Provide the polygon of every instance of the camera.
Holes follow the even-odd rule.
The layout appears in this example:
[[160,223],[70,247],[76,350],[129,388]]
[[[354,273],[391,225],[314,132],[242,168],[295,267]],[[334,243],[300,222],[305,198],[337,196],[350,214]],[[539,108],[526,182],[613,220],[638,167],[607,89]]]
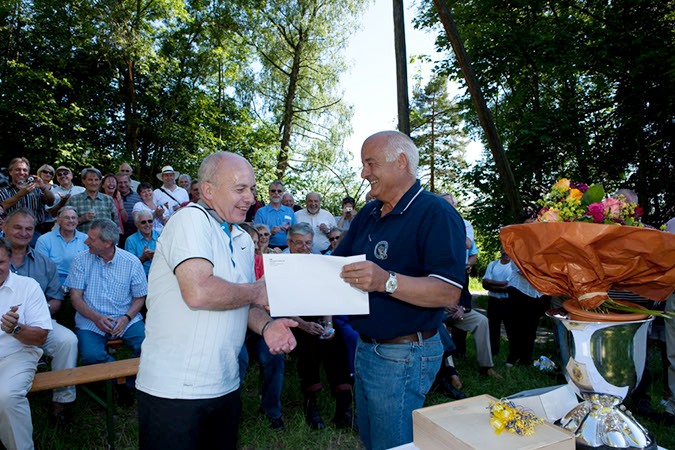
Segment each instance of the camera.
[[26,184],[30,184],[34,183],[35,179],[33,176],[31,176],[26,180]]
[[348,212],[352,212],[353,210],[354,209],[350,206],[349,206],[345,208],[345,211]]

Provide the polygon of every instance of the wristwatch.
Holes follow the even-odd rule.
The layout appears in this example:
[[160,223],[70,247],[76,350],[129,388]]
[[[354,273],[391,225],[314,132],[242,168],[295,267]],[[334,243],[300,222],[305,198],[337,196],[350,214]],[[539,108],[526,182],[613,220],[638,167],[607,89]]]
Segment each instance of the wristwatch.
[[386,293],[391,294],[393,294],[396,290],[398,286],[396,275],[392,270],[388,273],[390,274],[388,279],[386,283],[385,284],[385,289]]
[[12,331],[13,336],[14,335],[18,335],[21,332],[22,328],[20,325],[16,325]]

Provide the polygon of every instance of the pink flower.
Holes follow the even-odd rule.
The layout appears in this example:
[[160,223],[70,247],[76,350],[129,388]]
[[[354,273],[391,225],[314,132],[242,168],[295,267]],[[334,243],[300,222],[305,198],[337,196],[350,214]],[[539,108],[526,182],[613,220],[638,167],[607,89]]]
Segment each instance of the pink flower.
[[540,214],[541,219],[540,220],[544,222],[558,222],[562,220],[560,220],[558,211],[557,211],[553,209],[549,209]]
[[604,207],[604,212],[607,217],[611,219],[618,218],[621,213],[621,201],[610,197],[603,200],[602,203]]
[[604,219],[604,208],[603,204],[599,203],[593,203],[588,206],[587,212],[593,219],[594,223],[602,223]]

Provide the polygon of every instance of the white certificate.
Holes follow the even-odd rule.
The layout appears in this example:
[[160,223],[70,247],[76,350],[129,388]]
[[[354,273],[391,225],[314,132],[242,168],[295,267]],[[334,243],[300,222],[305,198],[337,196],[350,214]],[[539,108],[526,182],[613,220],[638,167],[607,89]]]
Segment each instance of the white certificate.
[[315,254],[267,254],[263,254],[264,270],[271,317],[294,316],[312,316],[354,314],[369,314],[368,293],[348,285],[339,275],[344,265],[365,260],[365,255],[360,255],[348,257],[330,256]]

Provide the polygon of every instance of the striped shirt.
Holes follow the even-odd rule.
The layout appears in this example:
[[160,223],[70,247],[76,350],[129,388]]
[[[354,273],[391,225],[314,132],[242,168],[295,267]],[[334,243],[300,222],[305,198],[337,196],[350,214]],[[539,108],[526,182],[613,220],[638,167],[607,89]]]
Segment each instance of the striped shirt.
[[[88,252],[79,253],[73,260],[70,271],[65,283],[68,288],[81,290],[86,304],[99,313],[111,317],[121,317],[129,310],[134,298],[145,297],[147,293],[147,283],[144,269],[139,259],[127,251],[116,247],[114,256],[111,261],[106,263],[102,258]],[[90,320],[86,318],[78,312],[75,316],[75,324],[77,328],[94,332],[103,335],[104,333]],[[128,327],[141,320],[140,312],[129,322]]]
[[[16,209],[23,208],[31,210],[36,216],[38,224],[44,223],[46,213],[45,209],[46,203],[46,198],[44,193],[40,188],[36,187],[33,191],[20,198],[16,204],[10,208],[6,208],[7,212],[9,213]],[[11,185],[0,189],[0,203],[16,195],[21,189],[12,183]]]

